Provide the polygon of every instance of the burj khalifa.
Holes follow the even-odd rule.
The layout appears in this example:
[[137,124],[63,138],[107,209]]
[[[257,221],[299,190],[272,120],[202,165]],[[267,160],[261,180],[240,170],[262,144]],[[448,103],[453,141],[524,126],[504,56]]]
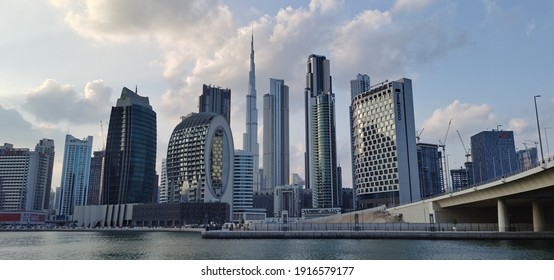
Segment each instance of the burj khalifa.
[[243,135],[243,150],[248,151],[253,155],[254,166],[253,175],[254,175],[253,186],[254,191],[259,191],[261,186],[259,178],[259,157],[258,130],[258,113],[256,105],[257,99],[257,95],[255,83],[255,67],[254,58],[253,35],[252,33],[251,46],[249,79],[247,99],[246,122],[246,131]]

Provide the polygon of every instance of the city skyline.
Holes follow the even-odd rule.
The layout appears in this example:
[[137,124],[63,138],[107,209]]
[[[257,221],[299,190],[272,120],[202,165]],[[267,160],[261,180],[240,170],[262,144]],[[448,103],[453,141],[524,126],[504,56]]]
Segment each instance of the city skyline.
[[[334,90],[336,94],[338,135],[348,135],[349,80],[357,73],[368,73],[374,82],[405,77],[413,79],[416,127],[421,133],[421,142],[435,143],[444,138],[449,118],[453,118],[451,132],[458,129],[468,145],[470,135],[502,125],[501,129],[514,130],[516,147],[522,148],[524,140],[538,140],[532,96],[539,94],[539,111],[545,155],[548,145],[553,108],[552,95],[542,81],[548,81],[553,58],[548,51],[553,48],[552,24],[553,4],[547,1],[530,4],[489,1],[462,3],[431,1],[387,1],[356,3],[325,1],[280,2],[259,4],[254,2],[226,3],[218,1],[193,7],[186,4],[158,3],[146,11],[139,7],[91,6],[88,11],[61,1],[42,3],[19,1],[2,4],[3,29],[6,39],[0,56],[3,62],[0,80],[0,115],[8,128],[2,133],[0,141],[19,147],[33,147],[38,139],[49,138],[61,144],[65,134],[91,135],[106,142],[99,121],[108,122],[110,108],[117,97],[118,88],[137,85],[139,93],[150,98],[159,119],[157,173],[161,173],[161,159],[172,129],[179,122],[178,118],[196,110],[196,98],[201,94],[201,84],[215,84],[233,90],[231,125],[237,147],[241,146],[241,135],[244,131],[250,40],[253,32],[257,42],[256,66],[260,95],[268,92],[268,77],[282,77],[290,87],[291,119],[303,118],[303,88],[306,56],[313,52],[325,55],[333,62]],[[303,122],[291,122],[291,173],[303,174],[304,131]],[[345,188],[350,186],[350,137],[338,137],[337,141]],[[463,165],[465,152],[452,132],[448,137],[446,152],[453,168]],[[205,15],[204,19],[192,24],[172,11]],[[62,159],[58,156],[54,165],[53,188],[60,182]],[[117,15],[125,12],[146,15],[142,23]],[[114,12],[101,19],[94,16],[98,8]],[[93,150],[99,150],[103,141],[96,141]],[[63,153],[59,144],[57,155]],[[263,128],[258,126],[259,137]]]

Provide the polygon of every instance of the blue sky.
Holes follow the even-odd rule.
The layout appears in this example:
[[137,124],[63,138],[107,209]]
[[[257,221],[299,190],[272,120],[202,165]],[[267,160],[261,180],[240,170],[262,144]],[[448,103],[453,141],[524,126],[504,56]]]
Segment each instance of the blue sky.
[[242,134],[245,129],[245,97],[247,89],[250,34],[254,29],[259,119],[259,142],[262,143],[262,96],[269,91],[269,78],[284,79],[291,91],[291,171],[303,175],[304,130],[303,93],[306,60],[311,53],[325,55],[330,60],[337,105],[338,147],[345,186],[351,186],[348,126],[349,82],[358,73],[369,74],[373,83],[405,77],[413,80],[416,128],[422,131],[421,142],[435,143],[444,138],[449,119],[453,122],[447,140],[450,168],[462,165],[465,158],[456,130],[463,136],[466,147],[470,146],[469,138],[480,131],[496,128],[515,131],[516,147],[522,148],[525,140],[538,140],[533,95],[541,94],[538,106],[546,155],[550,146],[545,137],[554,138],[554,91],[547,85],[552,81],[554,60],[554,1],[448,1],[426,0],[354,1],[317,0],[309,1],[155,1],[151,0],[81,1],[58,0],[46,1],[23,0],[0,2],[0,125],[0,143],[8,142],[17,147],[33,147],[42,137],[55,139],[57,156],[53,186],[59,186],[65,133],[69,133],[78,138],[94,135],[94,150],[101,148],[100,120],[107,126],[110,111],[123,87],[138,88],[139,94],[148,96],[158,116],[158,168],[165,153],[171,132],[181,116],[197,110],[197,98],[204,83],[230,88],[232,92],[232,128],[236,148],[242,147]]

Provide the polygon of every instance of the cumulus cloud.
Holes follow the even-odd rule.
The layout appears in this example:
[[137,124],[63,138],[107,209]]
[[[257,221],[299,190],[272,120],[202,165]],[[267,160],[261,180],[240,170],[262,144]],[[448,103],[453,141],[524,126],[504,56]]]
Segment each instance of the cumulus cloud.
[[453,133],[456,129],[462,132],[468,137],[482,131],[496,126],[495,121],[495,117],[491,107],[487,104],[475,104],[463,103],[458,100],[455,100],[445,108],[436,109],[431,116],[422,123],[422,128],[426,132],[422,135],[422,139],[427,139],[432,143],[438,143],[438,140],[444,139],[449,122],[452,120],[450,133]]
[[47,79],[39,86],[29,90],[26,94],[26,99],[23,108],[35,116],[39,122],[50,123],[56,123],[64,121],[75,124],[94,123],[104,118],[108,115],[112,105],[110,99],[113,90],[105,85],[102,80],[96,80],[87,83],[83,93],[79,93],[70,85],[64,85],[52,79]]
[[0,144],[9,143],[14,144],[14,146],[18,146],[22,144],[18,142],[20,139],[35,139],[31,141],[37,141],[35,132],[33,131],[32,124],[26,121],[17,110],[13,109],[9,109],[5,108],[0,105],[0,124],[2,135],[0,140]]
[[394,4],[392,10],[395,11],[407,11],[418,10],[423,8],[427,6],[434,1],[432,0],[397,0]]
[[515,131],[513,132],[518,134],[523,132],[525,128],[527,128],[528,125],[526,120],[521,118],[515,118],[509,121],[509,129]]
[[[429,62],[464,43],[463,32],[451,32],[444,24],[444,18],[439,16],[408,23],[396,20],[392,11],[365,10],[360,12],[353,18],[345,18],[344,2],[336,0],[312,0],[307,6],[281,8],[275,15],[262,15],[245,26],[240,26],[224,3],[217,0],[199,1],[158,1],[152,0],[88,1],[51,0],[52,4],[65,13],[65,22],[80,35],[98,42],[127,43],[134,41],[149,42],[160,48],[160,59],[154,64],[161,65],[169,86],[162,98],[162,107],[159,111],[159,118],[175,120],[180,116],[197,110],[197,101],[204,83],[232,89],[232,110],[231,125],[234,137],[235,147],[240,148],[245,125],[245,97],[248,86],[248,77],[250,42],[253,29],[255,42],[258,101],[258,124],[262,125],[262,97],[268,90],[269,77],[283,79],[290,89],[290,115],[303,118],[305,76],[305,64],[310,53],[325,55],[330,59],[335,91],[347,98],[347,83],[357,73],[367,73],[377,80],[401,78],[411,65]],[[410,1],[400,0],[394,4],[394,11],[419,9],[431,4],[429,0]],[[303,120],[291,125],[291,146],[304,144]],[[291,166],[296,166],[295,170],[303,169],[303,153],[297,153],[296,157],[291,157]],[[338,124],[343,130],[338,132],[347,135],[347,126]],[[349,152],[345,149],[346,155],[342,162],[349,160]],[[75,96],[74,91],[66,94]]]
[[409,68],[413,66],[431,62],[447,53],[451,50],[464,45],[466,40],[464,32],[449,30],[445,23],[445,19],[441,16],[432,17],[423,21],[403,22],[395,19],[394,14],[388,11],[366,10],[357,15],[353,20],[339,28],[336,38],[330,48],[334,59],[341,62],[337,73],[351,73],[346,77],[339,77],[343,80],[353,79],[355,73],[367,73],[378,81],[386,79],[395,79],[405,75]]

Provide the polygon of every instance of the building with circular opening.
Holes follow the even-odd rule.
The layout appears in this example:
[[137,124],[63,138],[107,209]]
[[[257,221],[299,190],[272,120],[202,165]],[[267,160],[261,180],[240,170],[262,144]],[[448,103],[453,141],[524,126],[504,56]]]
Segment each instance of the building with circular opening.
[[232,214],[233,190],[233,173],[234,147],[232,134],[229,125],[223,116],[213,113],[192,113],[182,118],[181,122],[175,127],[168,144],[166,169],[167,168],[168,202],[224,202],[230,205]]

